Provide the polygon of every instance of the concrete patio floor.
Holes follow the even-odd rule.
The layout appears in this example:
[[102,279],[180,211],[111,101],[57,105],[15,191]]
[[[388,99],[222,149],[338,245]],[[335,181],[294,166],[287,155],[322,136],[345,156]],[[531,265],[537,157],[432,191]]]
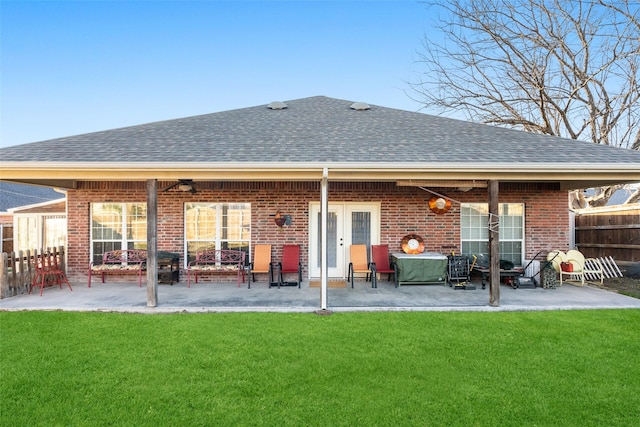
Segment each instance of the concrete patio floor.
[[[189,288],[183,282],[172,285],[162,284],[158,286],[158,307],[147,307],[147,289],[131,282],[94,282],[89,289],[85,281],[72,283],[73,289],[53,287],[45,289],[42,297],[34,290],[34,294],[23,294],[0,300],[0,311],[36,310],[89,311],[153,313],[194,312],[313,312],[320,309],[320,288],[309,288],[309,281],[304,281],[300,290],[296,287],[269,288],[267,283],[261,282],[252,283],[249,290],[246,283],[239,288],[235,282],[222,283],[202,282]],[[640,300],[591,286],[580,287],[569,284],[553,289],[513,289],[503,284],[500,288],[500,307],[489,306],[489,289],[482,290],[478,282],[475,290],[456,290],[448,286],[438,285],[404,285],[396,289],[392,283],[380,281],[377,289],[372,289],[369,283],[355,281],[355,288],[328,288],[327,309],[334,312],[367,311],[512,311],[640,308]]]

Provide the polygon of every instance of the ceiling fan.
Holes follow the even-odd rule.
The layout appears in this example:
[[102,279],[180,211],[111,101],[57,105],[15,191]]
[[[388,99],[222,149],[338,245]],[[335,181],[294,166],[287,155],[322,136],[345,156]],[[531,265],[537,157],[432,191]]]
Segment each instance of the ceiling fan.
[[175,183],[169,186],[162,191],[165,192],[177,187],[180,191],[187,192],[196,193],[196,186],[192,179],[180,179]]

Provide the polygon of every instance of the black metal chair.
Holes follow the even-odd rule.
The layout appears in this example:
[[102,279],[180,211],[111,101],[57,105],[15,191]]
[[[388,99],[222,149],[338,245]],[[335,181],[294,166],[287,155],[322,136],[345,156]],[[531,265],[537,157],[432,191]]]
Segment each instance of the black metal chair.
[[452,286],[455,281],[455,285],[460,285],[461,283],[470,282],[470,273],[469,260],[466,256],[458,255],[448,255],[448,280],[449,286]]

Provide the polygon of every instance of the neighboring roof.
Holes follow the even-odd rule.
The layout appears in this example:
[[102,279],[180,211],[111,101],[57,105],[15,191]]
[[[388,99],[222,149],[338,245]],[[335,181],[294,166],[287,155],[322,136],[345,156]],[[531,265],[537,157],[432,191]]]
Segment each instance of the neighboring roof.
[[0,182],[0,212],[7,212],[9,209],[26,206],[35,205],[56,200],[64,199],[65,195],[51,188],[5,182]]
[[271,109],[264,105],[86,134],[4,148],[0,152],[3,162],[0,179],[30,180],[44,177],[43,170],[56,171],[55,176],[72,186],[73,180],[134,179],[263,179],[317,179],[327,167],[330,178],[345,180],[460,179],[528,181],[537,180],[564,182],[566,187],[587,188],[589,183],[640,181],[640,152],[549,136],[524,132],[373,105],[367,110],[352,110],[352,101],[317,96],[286,101],[287,109]]
[[[606,206],[615,206],[624,204],[628,199],[636,190],[632,188],[623,188],[615,191],[607,201]],[[585,196],[589,197],[595,194],[595,189],[586,189],[584,192]]]

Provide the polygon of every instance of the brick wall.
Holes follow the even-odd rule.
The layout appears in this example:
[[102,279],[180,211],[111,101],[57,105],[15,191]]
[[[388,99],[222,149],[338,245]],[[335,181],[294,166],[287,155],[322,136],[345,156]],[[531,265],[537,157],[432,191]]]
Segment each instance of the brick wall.
[[[245,182],[231,183],[223,182],[201,183],[196,194],[177,191],[161,192],[172,182],[158,182],[158,250],[184,254],[184,202],[251,202],[252,244],[269,242],[273,246],[275,259],[280,259],[282,244],[293,243],[302,245],[302,261],[306,278],[308,261],[308,227],[309,203],[320,201],[320,183],[290,182]],[[329,202],[381,202],[381,218],[380,243],[390,245],[391,250],[399,251],[401,238],[409,233],[416,233],[424,238],[427,251],[441,252],[460,251],[460,205],[453,203],[450,212],[439,216],[429,210],[428,201],[433,195],[415,187],[398,187],[393,183],[329,183]],[[543,249],[567,249],[569,241],[569,225],[566,191],[529,184],[501,184],[499,202],[525,203],[526,259]],[[146,202],[145,182],[81,182],[77,191],[68,190],[68,275],[76,280],[86,276],[90,253],[89,228],[90,202]],[[488,202],[487,189],[477,189],[466,192],[450,189],[431,189],[461,202]],[[293,225],[280,229],[274,223],[273,216],[278,210],[291,216]]]

